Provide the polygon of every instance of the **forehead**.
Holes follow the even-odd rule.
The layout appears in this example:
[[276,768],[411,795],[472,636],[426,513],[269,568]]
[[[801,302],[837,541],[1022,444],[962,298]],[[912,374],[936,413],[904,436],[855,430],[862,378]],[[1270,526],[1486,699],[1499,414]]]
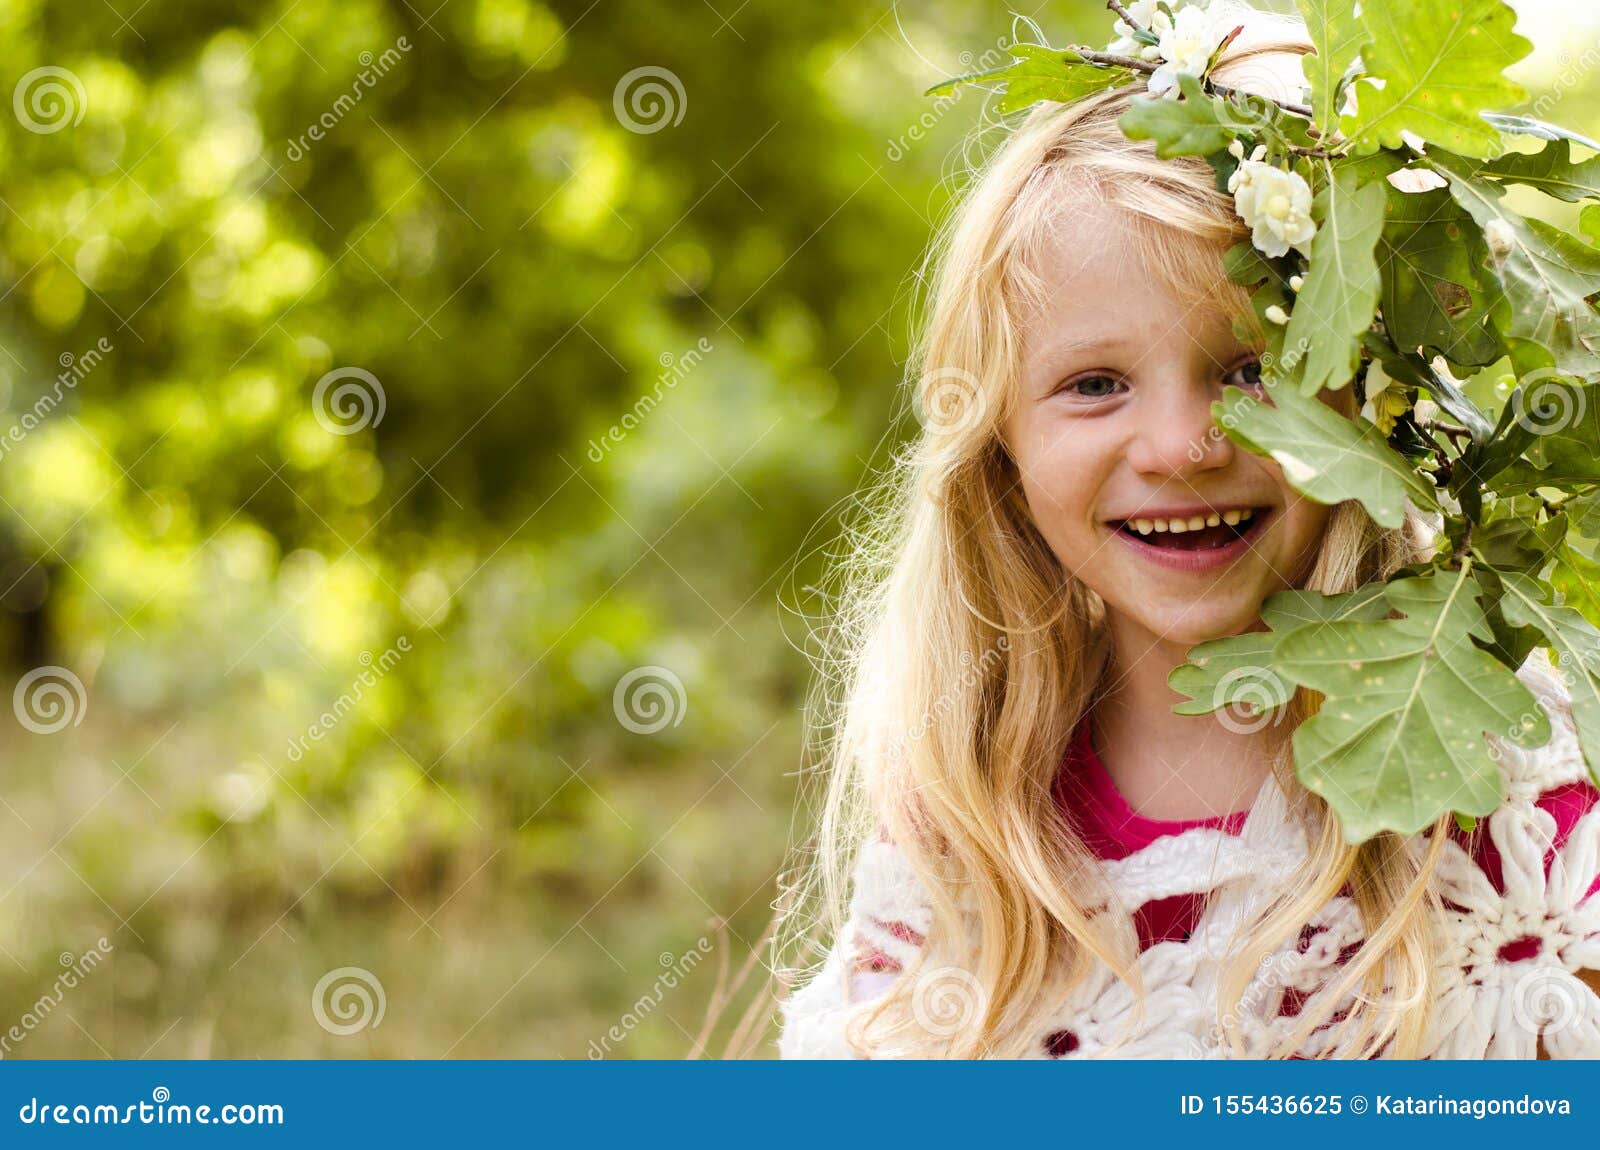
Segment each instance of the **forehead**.
[[1234,318],[1248,313],[1247,296],[1222,272],[1222,244],[1157,222],[1095,195],[1065,196],[1025,245],[1022,329],[1029,359],[1081,345],[1127,340],[1149,343],[1182,335],[1207,343],[1232,341]]

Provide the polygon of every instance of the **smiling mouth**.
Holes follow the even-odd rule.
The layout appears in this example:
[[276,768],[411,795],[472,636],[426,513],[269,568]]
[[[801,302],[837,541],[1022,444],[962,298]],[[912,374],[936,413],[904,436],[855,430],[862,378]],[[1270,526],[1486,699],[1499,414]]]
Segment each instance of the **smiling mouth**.
[[1146,517],[1107,521],[1109,526],[1148,545],[1176,551],[1202,551],[1223,548],[1258,534],[1272,509],[1265,507],[1252,507],[1231,510],[1218,514],[1173,519]]

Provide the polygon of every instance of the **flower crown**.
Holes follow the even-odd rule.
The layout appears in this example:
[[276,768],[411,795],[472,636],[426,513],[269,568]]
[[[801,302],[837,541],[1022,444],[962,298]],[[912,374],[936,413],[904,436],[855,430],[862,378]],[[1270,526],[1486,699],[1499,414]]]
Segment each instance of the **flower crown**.
[[[1600,782],[1600,410],[1600,159],[1574,157],[1573,145],[1600,152],[1600,144],[1564,128],[1504,111],[1527,97],[1503,72],[1532,49],[1503,0],[1410,0],[1403,4],[1296,0],[1315,51],[1302,57],[1303,86],[1268,77],[1269,94],[1221,85],[1210,74],[1244,27],[1201,4],[1109,0],[1115,37],[1104,50],[1017,42],[1008,66],[938,84],[929,95],[969,84],[1000,84],[1000,113],[1142,83],[1118,123],[1128,138],[1151,141],[1159,158],[1204,157],[1252,237],[1225,253],[1226,276],[1248,289],[1265,338],[1260,394],[1229,386],[1212,411],[1221,434],[1278,464],[1291,487],[1324,505],[1356,500],[1380,526],[1400,527],[1409,504],[1442,523],[1432,557],[1344,595],[1288,590],[1268,597],[1260,613],[1270,629],[1201,643],[1168,680],[1187,700],[1174,709],[1258,728],[1282,719],[1298,687],[1314,693],[1321,706],[1293,734],[1300,781],[1327,799],[1352,844],[1386,831],[1415,833],[1450,811],[1465,827],[1503,802],[1502,745],[1541,746],[1551,737],[1551,718],[1515,673],[1535,648],[1549,648],[1570,695],[1578,742],[1591,773]],[[1516,213],[1504,200],[1513,183],[1580,207],[1574,232]],[[1355,385],[1362,416],[1349,420],[1316,397]],[[1513,136],[1541,142],[1540,150],[1509,150]]]

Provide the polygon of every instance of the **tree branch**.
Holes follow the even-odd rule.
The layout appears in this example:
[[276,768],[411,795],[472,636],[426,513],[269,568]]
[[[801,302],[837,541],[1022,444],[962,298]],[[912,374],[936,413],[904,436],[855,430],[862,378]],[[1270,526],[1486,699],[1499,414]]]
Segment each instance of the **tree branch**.
[[[1148,75],[1154,72],[1158,66],[1150,62],[1116,54],[1095,51],[1084,48],[1073,48],[1086,61],[1100,64],[1125,67]],[[1313,110],[1308,105],[1277,100],[1216,83],[1205,77],[1202,81],[1213,94],[1225,97],[1236,95],[1251,95],[1270,102],[1289,112],[1309,118],[1313,117]],[[1121,0],[1107,0],[1107,7],[1136,32],[1148,32],[1130,14]]]

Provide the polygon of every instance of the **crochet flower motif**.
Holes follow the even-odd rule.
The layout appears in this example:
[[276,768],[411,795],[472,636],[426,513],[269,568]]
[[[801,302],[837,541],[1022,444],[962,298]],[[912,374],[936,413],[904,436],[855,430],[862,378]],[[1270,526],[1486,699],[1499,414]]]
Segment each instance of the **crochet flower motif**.
[[1487,827],[1503,864],[1503,892],[1498,891],[1470,855],[1453,840],[1446,843],[1439,873],[1440,891],[1446,902],[1448,945],[1441,957],[1444,991],[1436,1006],[1429,1043],[1434,1058],[1534,1058],[1541,1039],[1552,1058],[1591,1057],[1600,1049],[1600,999],[1575,975],[1579,971],[1600,968],[1600,893],[1589,893],[1600,870],[1600,806],[1583,816],[1551,859],[1548,876],[1543,863],[1557,832],[1553,815],[1533,805],[1509,804],[1491,816]]
[[1140,956],[1140,969],[1146,992],[1142,1013],[1134,993],[1103,962],[1097,962],[1054,1014],[1034,1058],[1090,1059],[1107,1057],[1135,1059],[1188,1060],[1206,1056],[1200,1030],[1207,1015],[1193,981],[1197,951],[1183,942],[1164,942],[1146,949]]

